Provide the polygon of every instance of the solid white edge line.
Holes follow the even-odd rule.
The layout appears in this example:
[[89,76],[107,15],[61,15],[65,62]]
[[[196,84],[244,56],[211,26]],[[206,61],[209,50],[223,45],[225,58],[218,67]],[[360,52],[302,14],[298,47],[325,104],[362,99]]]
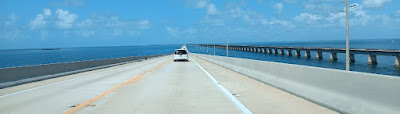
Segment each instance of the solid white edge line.
[[[4,95],[0,96],[0,99],[6,97],[18,94],[27,92],[38,89],[43,88],[54,85],[63,83],[75,80],[82,78],[91,76],[97,74],[107,72],[111,70],[112,69],[105,69],[104,71],[90,74],[86,76],[82,76],[71,79],[58,82],[49,84],[47,85],[37,87],[33,88],[20,91]],[[117,68],[120,69],[122,68]]]
[[83,76],[75,78],[68,80],[61,81],[59,82],[53,83],[46,85],[33,88],[25,90],[20,91],[13,93],[8,94],[0,96],[0,98],[4,98],[5,97],[14,95],[22,93],[27,92],[38,89],[43,88],[54,85],[66,82],[71,81],[85,77],[86,76]]
[[235,104],[237,108],[239,108],[240,111],[245,114],[254,114],[247,108],[238,100],[225,88],[221,85],[220,86],[219,82],[200,65],[192,58],[191,58],[194,62],[203,72],[207,74],[207,75],[220,90]]
[[[100,72],[94,73],[84,76],[82,76],[74,78],[71,79],[58,82],[49,84],[47,85],[36,87],[29,89],[24,90],[12,93],[0,96],[0,99],[6,97],[18,94],[27,92],[38,89],[48,87],[54,85],[63,83],[75,80],[82,78],[88,77],[96,74],[103,73],[107,72],[111,70],[116,70],[114,69],[105,69],[105,70]],[[117,68],[120,69],[122,68]]]
[[32,88],[20,91],[13,93],[8,94],[0,96],[0,99],[6,97],[18,94],[27,92],[38,89],[43,88],[54,85],[63,83],[75,80],[82,78],[91,76],[97,74],[106,72],[110,70],[111,69],[106,69],[105,71],[94,73],[84,76],[82,76],[74,78],[71,79],[58,82],[49,84],[42,86]]

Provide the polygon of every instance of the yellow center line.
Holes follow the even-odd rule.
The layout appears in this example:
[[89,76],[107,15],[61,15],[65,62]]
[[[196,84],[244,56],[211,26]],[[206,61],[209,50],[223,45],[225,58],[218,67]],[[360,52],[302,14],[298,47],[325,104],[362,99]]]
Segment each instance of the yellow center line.
[[143,78],[139,75],[136,76],[131,80],[127,83],[131,83],[139,79],[139,78]]
[[136,79],[134,80],[132,80],[128,83],[133,84],[135,81],[136,83],[136,80],[141,80],[136,78],[138,78],[149,72],[150,72],[155,69],[158,68],[162,67],[162,65],[168,62],[168,60],[160,64],[159,65],[152,68],[134,77]]
[[129,83],[129,81],[131,85],[132,84],[142,79],[144,77],[140,77],[143,75],[155,69],[156,68],[162,67],[161,66],[169,61],[172,61],[169,59],[164,62],[146,71],[145,72],[138,75],[128,80],[127,80],[120,84],[99,95],[82,104],[77,106],[70,110],[64,113],[66,114],[70,114],[82,108],[99,99],[111,92],[112,92],[121,87]]
[[137,79],[131,82],[130,81],[130,85],[131,85],[142,79],[144,77],[138,77]]

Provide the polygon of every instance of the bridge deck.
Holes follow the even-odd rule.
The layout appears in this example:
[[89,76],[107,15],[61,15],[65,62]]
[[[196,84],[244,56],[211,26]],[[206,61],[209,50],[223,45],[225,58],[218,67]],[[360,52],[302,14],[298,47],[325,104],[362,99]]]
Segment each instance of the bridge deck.
[[[316,51],[331,52],[338,53],[345,53],[346,49],[342,48],[329,48],[311,47],[295,47],[277,46],[260,46],[242,45],[229,45],[229,47],[248,48],[257,48],[276,49],[293,50],[297,50]],[[364,54],[368,55],[371,54],[376,55],[395,56],[400,56],[400,50],[394,49],[363,49],[353,48],[349,50],[351,54]],[[198,45],[202,46],[213,47],[214,45],[206,44],[191,44],[194,45]],[[215,45],[215,46],[219,48],[224,48],[227,46],[225,45]]]
[[[259,82],[237,73],[193,56],[189,62],[172,62],[171,57],[167,56],[108,68],[81,73],[48,80],[2,89],[0,89],[0,113],[14,112],[15,113],[57,113],[66,112],[81,106],[86,103],[91,99],[95,98],[96,100],[77,110],[78,113],[185,113],[241,113],[239,109],[236,107],[201,69],[194,61],[195,60],[207,71],[214,76],[216,80],[236,97],[245,106],[254,113],[336,113],[324,107],[323,107]],[[103,96],[97,97],[105,92],[109,92]]]

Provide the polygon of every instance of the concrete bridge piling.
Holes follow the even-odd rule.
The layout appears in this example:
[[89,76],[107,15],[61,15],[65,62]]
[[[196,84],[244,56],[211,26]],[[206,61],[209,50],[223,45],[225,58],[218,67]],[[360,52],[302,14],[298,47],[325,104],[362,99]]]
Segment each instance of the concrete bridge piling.
[[291,50],[287,50],[287,54],[288,56],[292,56],[292,51]]
[[[283,55],[292,56],[292,51],[293,49],[295,53],[295,57],[301,57],[301,53],[303,50],[304,54],[304,58],[311,58],[311,51],[316,53],[316,59],[323,59],[323,53],[325,52],[330,53],[330,60],[332,61],[336,61],[338,60],[337,53],[345,53],[345,49],[341,48],[326,48],[304,47],[294,47],[272,46],[258,46],[238,45],[229,45],[229,49],[233,50],[246,51],[260,53],[264,53],[278,55]],[[370,65],[374,65],[378,64],[377,57],[378,56],[394,56],[395,58],[394,66],[396,67],[400,67],[400,50],[378,49],[350,49],[350,62],[354,63],[355,62],[356,62],[355,58],[355,54],[359,54],[368,55],[368,63],[366,63]],[[202,44],[193,44],[191,45],[213,47],[214,45]],[[217,48],[226,48],[225,45],[215,45],[216,49]],[[285,51],[287,51],[286,53],[285,55]]]
[[280,51],[280,55],[284,55],[285,54],[284,49],[281,49]]
[[301,55],[301,51],[300,50],[296,50],[295,55],[296,57],[300,57]]
[[337,53],[333,52],[331,52],[330,56],[330,60],[335,61],[337,61]]
[[316,58],[319,59],[323,59],[323,55],[322,51],[317,51],[316,54]]
[[305,58],[311,58],[311,55],[310,51],[305,51]]
[[268,48],[268,54],[272,54],[273,53],[271,48]]

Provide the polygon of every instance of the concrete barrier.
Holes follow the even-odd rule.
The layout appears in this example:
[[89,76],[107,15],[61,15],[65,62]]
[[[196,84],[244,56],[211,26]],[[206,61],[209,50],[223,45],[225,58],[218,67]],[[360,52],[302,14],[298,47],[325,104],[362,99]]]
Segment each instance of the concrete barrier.
[[109,59],[92,60],[75,62],[61,63],[50,64],[30,66],[17,67],[7,68],[0,69],[0,88],[3,88],[17,85],[47,79],[71,74],[76,73],[92,70],[102,68],[123,64],[130,62],[160,56],[164,55],[153,55],[151,56],[143,56],[129,57]]
[[311,101],[342,113],[382,113],[387,114],[400,112],[400,78],[398,77],[384,75],[365,73],[331,69],[297,65],[248,59],[217,56],[198,54],[192,54],[192,55],[197,56],[211,62],[248,76],[252,78],[276,87]]

